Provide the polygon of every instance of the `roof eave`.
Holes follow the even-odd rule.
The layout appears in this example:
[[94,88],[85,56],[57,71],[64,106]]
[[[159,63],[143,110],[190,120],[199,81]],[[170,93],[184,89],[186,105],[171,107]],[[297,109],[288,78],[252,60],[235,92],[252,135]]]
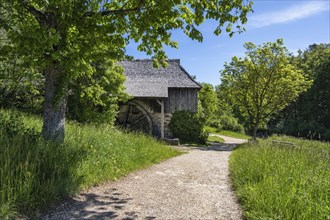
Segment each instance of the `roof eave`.
[[200,90],[202,87],[198,82],[194,80],[190,74],[186,71],[184,67],[183,68],[179,62],[179,65],[183,72],[196,84],[198,89]]

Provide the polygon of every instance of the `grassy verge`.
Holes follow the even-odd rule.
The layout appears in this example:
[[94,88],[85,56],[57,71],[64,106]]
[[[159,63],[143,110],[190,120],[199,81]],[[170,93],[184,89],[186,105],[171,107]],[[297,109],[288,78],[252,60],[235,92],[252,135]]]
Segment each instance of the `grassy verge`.
[[233,152],[230,158],[230,173],[233,184],[240,201],[244,208],[245,216],[249,219],[330,219],[330,143],[323,143],[315,141],[302,140],[285,137],[272,137],[271,140],[290,142],[294,143],[294,146],[269,141],[262,141],[256,144],[246,144],[240,147]]
[[223,143],[224,141],[224,139],[220,137],[216,136],[211,136],[209,135],[207,140],[208,142]]
[[208,126],[207,127],[206,125],[205,130],[209,132],[209,133],[222,135],[235,138],[244,139],[251,139],[251,136],[246,135],[241,133],[225,130],[219,130],[215,128]]
[[49,204],[82,189],[98,184],[107,180],[114,180],[134,170],[146,167],[179,154],[177,151],[149,137],[135,133],[125,133],[108,126],[78,125],[74,123],[68,123],[65,143],[60,145],[43,141],[40,137],[41,122],[40,118],[34,117],[11,111],[0,110],[0,219],[13,218],[25,216],[34,218],[37,212],[49,206]]

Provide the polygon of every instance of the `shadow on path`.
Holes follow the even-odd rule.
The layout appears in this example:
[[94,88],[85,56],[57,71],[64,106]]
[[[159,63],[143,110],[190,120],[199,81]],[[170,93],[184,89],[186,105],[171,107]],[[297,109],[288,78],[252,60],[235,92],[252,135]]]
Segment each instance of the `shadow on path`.
[[201,146],[197,147],[193,146],[178,146],[174,147],[177,148],[179,150],[189,150],[187,151],[193,150],[210,151],[231,151],[240,144],[224,143],[210,143],[210,146]]
[[200,148],[200,150],[204,150],[219,151],[231,151],[240,144],[224,143],[211,143],[211,146],[208,147]]
[[[137,212],[122,212],[127,204],[134,199],[130,198],[127,198],[115,188],[113,188],[108,190],[102,194],[94,193],[82,193],[78,196],[74,198],[70,198],[65,201],[62,205],[58,207],[52,212],[47,215],[42,217],[41,219],[89,219],[93,220],[102,219],[119,219],[130,220],[137,219],[139,216]],[[155,217],[149,216],[144,219],[152,220],[150,219],[155,219]]]

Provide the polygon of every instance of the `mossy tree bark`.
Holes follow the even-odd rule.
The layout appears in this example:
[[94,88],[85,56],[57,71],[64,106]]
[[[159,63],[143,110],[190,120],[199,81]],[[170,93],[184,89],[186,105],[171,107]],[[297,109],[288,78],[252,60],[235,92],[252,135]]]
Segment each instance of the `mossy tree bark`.
[[65,135],[65,121],[67,101],[67,87],[63,83],[62,72],[60,66],[57,64],[53,64],[45,69],[45,98],[43,118],[43,126],[42,131],[43,137],[47,140],[58,142],[63,142]]

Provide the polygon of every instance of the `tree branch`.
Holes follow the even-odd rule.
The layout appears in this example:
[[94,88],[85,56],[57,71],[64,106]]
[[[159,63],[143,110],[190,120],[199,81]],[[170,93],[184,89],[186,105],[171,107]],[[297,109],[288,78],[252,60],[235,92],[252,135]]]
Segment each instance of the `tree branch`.
[[34,16],[39,23],[39,24],[43,26],[47,26],[47,18],[45,14],[41,11],[38,10],[34,7],[29,4],[29,1],[25,0],[23,2],[22,0],[22,5],[28,12]]
[[103,16],[107,16],[113,14],[117,15],[122,14],[129,14],[131,12],[135,12],[140,10],[141,8],[141,6],[136,6],[138,7],[125,9],[110,10],[102,11],[101,14]]
[[[262,90],[260,97],[260,102],[262,105],[264,97],[267,92],[269,88],[269,86],[272,80],[273,76],[273,74],[275,74],[277,64],[276,62],[274,67],[273,65],[271,69],[269,72],[270,72],[269,77],[267,80],[267,81],[263,89]],[[278,56],[276,54],[274,60],[277,60]]]

